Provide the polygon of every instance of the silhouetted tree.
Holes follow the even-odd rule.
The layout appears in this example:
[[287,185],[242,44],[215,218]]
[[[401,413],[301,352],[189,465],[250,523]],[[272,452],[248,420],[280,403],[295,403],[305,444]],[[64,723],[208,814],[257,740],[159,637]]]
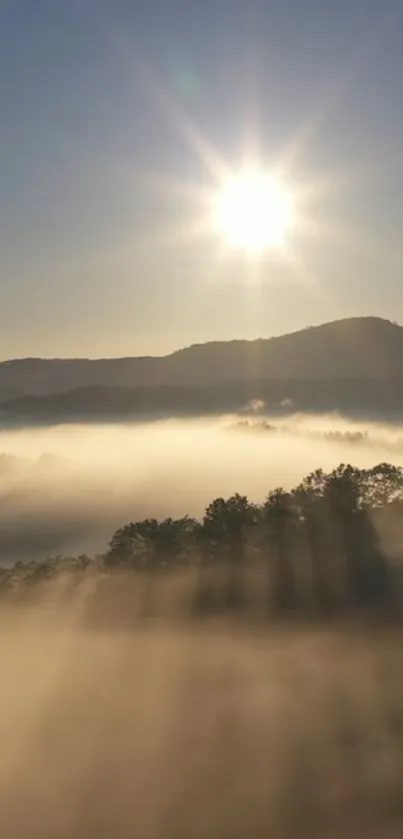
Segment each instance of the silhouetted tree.
[[228,561],[237,566],[242,560],[244,552],[251,530],[257,522],[258,514],[256,506],[250,503],[246,496],[236,494],[226,500],[222,498],[217,498],[206,508],[203,520],[203,533],[206,549],[206,557],[215,560],[219,559]]
[[292,495],[281,488],[277,488],[268,495],[263,508],[264,538],[270,570],[271,582],[271,595],[275,610],[290,609],[295,608],[297,604],[297,595],[293,552],[295,537],[295,532],[299,525],[297,513]]
[[161,523],[154,519],[147,519],[124,526],[115,533],[110,543],[108,552],[105,558],[106,567],[131,567],[140,570],[155,570],[159,568],[176,566],[189,564],[195,554],[200,527],[200,523],[186,516],[180,519],[165,518]]
[[255,526],[258,518],[258,511],[255,505],[251,504],[246,496],[236,494],[227,499],[217,498],[206,508],[203,520],[204,561],[208,563],[226,562],[228,565],[226,603],[232,608],[240,606],[242,601],[242,564],[244,559],[246,546],[250,538],[251,529]]
[[308,594],[308,599],[315,611],[327,612],[331,606],[333,598],[331,592],[331,582],[329,578],[329,555],[335,551],[335,542],[331,537],[331,528],[329,522],[329,512],[324,500],[324,476],[323,471],[310,475],[294,490],[293,494],[299,518],[300,526],[298,554],[300,573],[304,583],[304,594]]
[[[260,585],[265,591],[270,578],[270,602],[275,613],[286,613],[309,604],[321,613],[348,609],[372,612],[380,607],[389,609],[398,590],[398,571],[393,563],[401,556],[403,540],[403,468],[381,463],[368,469],[359,469],[349,464],[342,464],[328,473],[320,469],[308,474],[292,492],[279,488],[270,492],[262,505],[255,505],[245,496],[235,494],[229,498],[217,498],[208,505],[201,522],[187,516],[176,519],[168,517],[160,521],[150,518],[128,524],[115,531],[102,562],[103,571],[122,569],[143,572],[138,579],[144,581],[144,593],[154,591],[153,574],[195,566],[200,570],[188,579],[198,579],[196,604],[214,604],[217,609],[241,607],[248,595],[245,581],[256,580],[256,568]],[[63,573],[78,581],[101,566],[100,560],[83,557],[52,557],[38,563],[18,563],[12,567],[0,569],[0,590],[19,593],[24,585],[45,582]],[[384,546],[385,534],[393,528],[394,560]]]
[[107,568],[126,567],[131,567],[140,570],[147,568],[154,564],[154,559],[153,544],[158,526],[158,521],[155,519],[147,519],[143,521],[131,523],[117,530],[113,536],[109,545],[109,549],[105,557],[105,564]]
[[380,463],[369,469],[360,471],[360,479],[361,501],[368,509],[382,508],[396,501],[403,501],[403,471],[402,467],[386,463]]

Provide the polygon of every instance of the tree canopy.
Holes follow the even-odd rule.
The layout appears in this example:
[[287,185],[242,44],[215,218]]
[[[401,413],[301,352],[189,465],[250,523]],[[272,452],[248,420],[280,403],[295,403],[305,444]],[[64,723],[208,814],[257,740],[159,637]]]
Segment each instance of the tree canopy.
[[[270,491],[261,505],[253,503],[245,496],[237,493],[227,498],[215,498],[206,508],[200,521],[190,517],[156,519],[150,518],[125,524],[114,533],[105,554],[95,559],[84,556],[75,559],[56,557],[39,563],[21,564],[0,570],[0,585],[6,590],[22,581],[31,583],[50,579],[61,572],[87,573],[95,569],[109,575],[121,571],[157,577],[175,572],[190,573],[196,581],[195,600],[208,608],[220,588],[220,608],[243,608],[259,600],[270,613],[314,611],[323,614],[339,613],[351,609],[378,609],[399,603],[400,553],[403,543],[403,468],[386,463],[381,463],[368,469],[360,469],[349,464],[342,464],[328,473],[318,469],[309,474],[293,489],[278,487]],[[391,549],[391,533],[394,541]]]

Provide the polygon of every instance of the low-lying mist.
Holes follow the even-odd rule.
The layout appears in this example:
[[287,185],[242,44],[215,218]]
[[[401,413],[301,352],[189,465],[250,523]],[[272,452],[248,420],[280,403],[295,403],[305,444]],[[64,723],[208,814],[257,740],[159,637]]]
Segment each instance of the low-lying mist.
[[[0,723],[0,835],[12,839],[240,839],[314,839],[396,839],[402,835],[403,683],[401,672],[402,627],[397,615],[342,611],[331,621],[311,620],[315,612],[297,612],[287,620],[267,620],[271,565],[246,567],[240,612],[224,608],[233,578],[227,566],[180,569],[170,575],[106,568],[104,563],[67,567],[32,584],[18,583],[21,566],[2,591],[0,615],[0,651],[3,678]],[[0,550],[5,560],[54,553],[102,551],[115,528],[132,519],[200,514],[213,497],[241,491],[258,502],[276,485],[291,487],[318,465],[328,471],[343,460],[365,468],[384,460],[403,461],[399,430],[379,426],[357,427],[336,416],[314,420],[300,416],[281,423],[254,416],[211,421],[163,422],[140,425],[70,426],[0,433]],[[205,595],[213,599],[213,611],[206,609]]]
[[144,625],[133,632],[87,629],[85,619],[95,580],[88,578],[75,587],[67,601],[58,583],[37,592],[29,608],[3,604],[0,616],[0,649],[3,679],[2,692],[0,775],[0,833],[8,839],[213,839],[295,839],[309,836],[324,839],[396,839],[402,835],[403,682],[401,674],[401,631],[369,632],[333,628],[310,631],[304,628],[270,631],[211,624],[185,626]]
[[341,462],[352,462],[361,468],[385,460],[403,464],[403,429],[377,425],[357,426],[338,416],[319,418],[297,416],[281,422],[252,416],[248,418],[223,417],[215,420],[160,421],[141,424],[81,425],[63,425],[47,428],[0,432],[0,560],[4,562],[59,553],[102,552],[115,529],[130,520],[152,516],[156,518],[188,514],[197,517],[214,497],[240,492],[249,496],[252,501],[261,501],[270,490],[277,486],[291,487],[317,466],[329,470]]

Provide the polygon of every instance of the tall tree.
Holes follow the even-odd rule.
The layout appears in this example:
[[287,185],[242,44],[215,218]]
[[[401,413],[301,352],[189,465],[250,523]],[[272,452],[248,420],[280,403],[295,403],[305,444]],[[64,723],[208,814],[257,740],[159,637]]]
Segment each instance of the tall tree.
[[210,563],[219,561],[228,563],[227,578],[226,603],[232,608],[238,608],[243,602],[243,561],[245,557],[245,550],[251,535],[251,531],[256,525],[258,518],[258,510],[255,505],[251,504],[246,496],[236,494],[227,499],[217,498],[206,508],[203,520],[203,534],[205,549],[205,559]]
[[263,517],[264,537],[271,575],[271,595],[275,610],[294,608],[297,604],[296,581],[293,552],[295,537],[295,532],[298,527],[298,516],[292,495],[279,487],[268,494],[263,509]]

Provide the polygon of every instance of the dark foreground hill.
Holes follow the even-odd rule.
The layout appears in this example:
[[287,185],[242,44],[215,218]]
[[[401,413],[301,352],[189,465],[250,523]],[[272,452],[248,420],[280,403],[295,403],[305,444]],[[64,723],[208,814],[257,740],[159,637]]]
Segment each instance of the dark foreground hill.
[[215,342],[192,346],[164,357],[109,359],[24,359],[0,363],[0,420],[1,424],[52,421],[209,414],[243,410],[252,399],[264,400],[268,412],[285,413],[296,410],[319,412],[339,411],[351,415],[369,418],[400,419],[403,415],[403,327],[382,319],[369,317],[341,320],[276,338],[247,341]]

